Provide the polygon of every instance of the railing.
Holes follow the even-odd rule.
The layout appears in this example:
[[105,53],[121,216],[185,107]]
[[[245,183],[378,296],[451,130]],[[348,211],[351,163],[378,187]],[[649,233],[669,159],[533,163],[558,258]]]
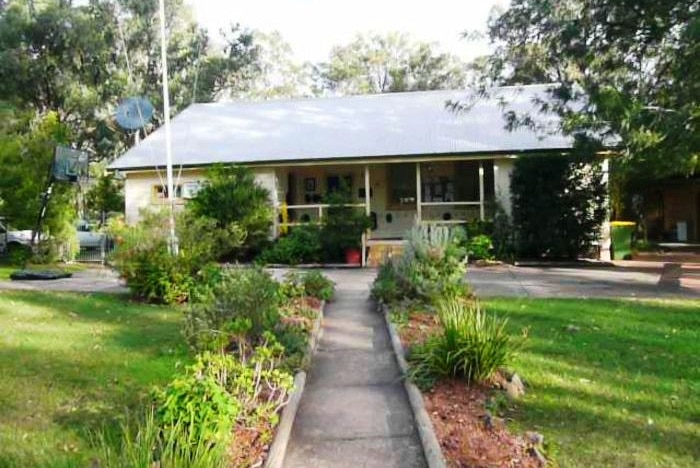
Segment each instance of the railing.
[[[282,220],[284,221],[278,223],[279,228],[282,229],[295,226],[313,224],[320,224],[324,216],[324,210],[329,208],[331,204],[303,204],[301,205],[281,205],[278,209],[282,214],[286,211],[288,214],[290,210],[312,210],[316,212],[316,216],[315,221],[310,219],[309,221],[295,221],[291,222]],[[364,203],[359,203],[355,204],[350,204],[338,205],[336,206],[347,207],[362,208],[366,207]]]

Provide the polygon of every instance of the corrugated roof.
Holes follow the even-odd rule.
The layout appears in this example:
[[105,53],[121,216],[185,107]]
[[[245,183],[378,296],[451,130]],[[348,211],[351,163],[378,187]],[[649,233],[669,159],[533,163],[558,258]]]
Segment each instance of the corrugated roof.
[[[542,135],[527,129],[510,131],[505,128],[504,110],[520,113],[536,113],[535,99],[548,99],[547,85],[496,88],[466,111],[456,112],[445,106],[449,101],[466,101],[471,92],[463,90],[415,92],[300,100],[193,104],[172,120],[173,162],[177,165],[197,166],[218,163],[256,163],[347,158],[365,158],[441,154],[478,154],[563,149],[571,147],[572,139],[561,135]],[[165,133],[162,127],[109,165],[111,169],[132,169],[165,165]],[[556,117],[549,115],[538,117],[542,122],[556,123]]]

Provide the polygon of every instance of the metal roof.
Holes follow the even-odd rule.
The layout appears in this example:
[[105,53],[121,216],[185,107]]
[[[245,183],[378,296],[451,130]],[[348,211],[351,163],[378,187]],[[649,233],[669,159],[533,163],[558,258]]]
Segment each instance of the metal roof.
[[[487,97],[478,99],[468,110],[456,112],[447,106],[447,102],[464,101],[470,97],[470,91],[460,90],[413,92],[298,100],[193,104],[172,120],[173,160],[175,165],[196,166],[217,163],[263,163],[382,157],[503,153],[530,151],[568,149],[572,144],[572,139],[558,134],[543,135],[524,128],[511,131],[505,128],[504,112],[537,113],[536,99],[548,99],[547,85],[494,88]],[[161,127],[112,163],[110,169],[141,169],[165,165],[165,132]],[[541,115],[537,118],[545,124],[556,125],[558,119],[552,115]]]

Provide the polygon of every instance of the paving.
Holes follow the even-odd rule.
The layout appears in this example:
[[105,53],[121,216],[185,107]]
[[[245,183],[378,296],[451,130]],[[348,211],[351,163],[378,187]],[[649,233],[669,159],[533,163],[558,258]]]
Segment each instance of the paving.
[[604,297],[679,298],[700,299],[700,264],[625,261],[605,266],[537,266],[527,267],[507,265],[500,265],[488,267],[470,267],[466,277],[479,297]]
[[312,366],[293,428],[284,466],[288,468],[303,467],[425,467],[426,463],[413,417],[391,346],[383,317],[377,312],[368,297],[369,285],[376,273],[371,270],[330,270],[325,272],[337,283],[335,300],[327,306],[322,335]]

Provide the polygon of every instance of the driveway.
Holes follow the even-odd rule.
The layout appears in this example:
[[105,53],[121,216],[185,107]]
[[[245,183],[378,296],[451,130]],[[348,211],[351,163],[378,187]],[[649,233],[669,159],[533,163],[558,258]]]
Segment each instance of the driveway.
[[129,291],[123,284],[115,272],[107,268],[97,267],[92,267],[73,273],[71,278],[52,280],[18,281],[0,281],[0,290],[24,290],[47,291],[77,292],[88,293],[125,293]]
[[[700,263],[673,263],[628,261],[616,262],[615,266],[556,267],[552,266],[528,267],[505,265],[485,267],[469,266],[467,277],[477,295],[484,297],[504,296],[511,297],[636,297],[683,298],[700,299]],[[19,289],[23,290],[122,293],[128,291],[113,271],[105,268],[89,268],[74,274],[72,278],[49,281],[0,281],[0,289]],[[367,292],[376,274],[376,269],[325,269],[322,271],[337,283],[341,283],[348,289]],[[271,270],[274,276],[281,278],[287,269]]]
[[551,266],[528,267],[505,265],[489,267],[469,267],[467,277],[477,295],[484,297],[495,296],[526,297],[630,297],[691,298],[700,299],[700,264],[688,264],[626,261],[617,263],[613,266],[560,267]]

